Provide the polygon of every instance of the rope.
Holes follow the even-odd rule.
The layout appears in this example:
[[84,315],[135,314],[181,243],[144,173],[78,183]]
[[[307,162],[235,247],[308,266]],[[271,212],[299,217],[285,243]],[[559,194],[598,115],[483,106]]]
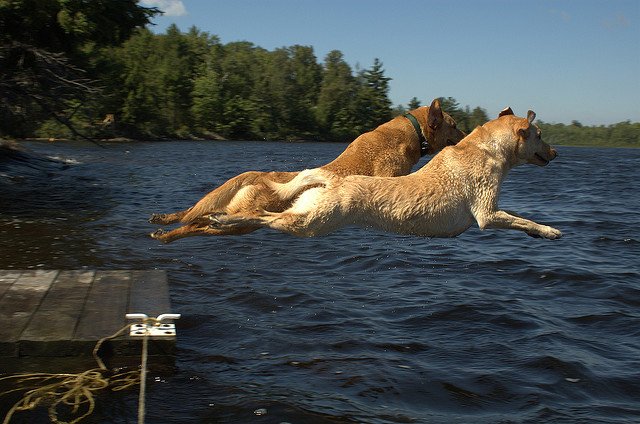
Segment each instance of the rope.
[[[40,403],[51,402],[48,409],[49,418],[53,424],[75,424],[93,413],[95,406],[94,393],[109,387],[114,391],[124,390],[140,383],[139,407],[138,415],[139,423],[144,424],[144,400],[146,384],[146,373],[148,332],[143,339],[142,363],[140,371],[134,370],[107,376],[110,371],[99,356],[98,351],[104,342],[118,336],[129,328],[128,324],[112,335],[99,340],[94,347],[92,354],[99,367],[77,374],[59,374],[41,373],[19,374],[0,378],[0,381],[7,380],[15,380],[13,384],[38,384],[40,387],[26,391],[21,399],[16,402],[5,416],[2,424],[8,424],[16,412],[35,409]],[[82,408],[87,408],[85,412],[70,421],[59,421],[58,408],[62,406],[70,407],[72,414],[79,414]],[[25,387],[1,392],[0,396],[24,390]]]
[[148,348],[148,331],[145,331],[145,335],[143,336],[142,347],[142,352],[140,376],[140,385],[138,405],[138,424],[144,424],[146,407],[145,403],[146,387],[147,364]]

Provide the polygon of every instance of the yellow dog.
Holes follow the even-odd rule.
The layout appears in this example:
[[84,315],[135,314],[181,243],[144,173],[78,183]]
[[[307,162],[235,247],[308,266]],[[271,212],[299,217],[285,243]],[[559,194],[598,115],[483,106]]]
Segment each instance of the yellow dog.
[[[429,107],[420,107],[403,116],[399,116],[369,132],[363,134],[351,143],[343,153],[334,160],[318,169],[328,175],[361,175],[391,176],[407,175],[423,154],[432,154],[449,145],[454,145],[466,135],[456,128],[456,123],[450,116],[441,110],[440,103],[436,98]],[[206,195],[192,207],[186,210],[170,214],[153,214],[150,223],[166,225],[179,222],[185,225],[171,231],[158,230],[150,235],[155,238],[167,243],[183,237],[201,235],[222,235],[245,234],[259,228],[247,225],[233,228],[211,228],[208,216],[213,213],[236,214],[250,213],[257,208],[275,212],[284,210],[291,205],[291,201],[282,199],[274,194],[268,185],[273,182],[284,183],[293,179],[299,172],[263,172],[251,171],[239,175],[229,180]]]
[[218,229],[234,229],[268,227],[299,236],[316,236],[326,234],[348,225],[376,228],[392,232],[430,237],[452,237],[464,232],[476,221],[480,228],[503,228],[523,231],[532,236],[554,239],[561,237],[561,231],[498,209],[499,189],[509,170],[515,166],[527,163],[545,167],[558,153],[542,140],[540,130],[533,123],[536,114],[530,110],[527,118],[516,117],[508,107],[497,118],[476,129],[455,146],[445,148],[418,171],[406,176],[394,177],[349,176],[345,177],[332,176],[312,170],[304,171],[289,185],[271,184],[275,191],[286,198],[303,191],[291,207],[283,212],[258,211],[228,215],[211,215],[212,225]]

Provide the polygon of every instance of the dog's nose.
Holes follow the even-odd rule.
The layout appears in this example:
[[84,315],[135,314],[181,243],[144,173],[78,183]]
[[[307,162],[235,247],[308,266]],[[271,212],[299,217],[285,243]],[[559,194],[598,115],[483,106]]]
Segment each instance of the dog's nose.
[[551,155],[551,159],[555,159],[558,155],[557,151],[555,149],[551,148],[550,151]]

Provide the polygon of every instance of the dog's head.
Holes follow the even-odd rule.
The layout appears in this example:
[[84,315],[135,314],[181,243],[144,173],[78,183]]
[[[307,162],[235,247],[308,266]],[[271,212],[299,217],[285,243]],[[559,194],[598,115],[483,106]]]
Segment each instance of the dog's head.
[[512,121],[512,127],[517,140],[515,152],[515,156],[518,164],[529,163],[539,166],[546,166],[549,162],[557,157],[557,151],[543,141],[541,131],[533,122],[536,116],[535,112],[529,110],[526,118],[515,117],[511,108],[507,108],[501,112],[498,117],[508,116]]
[[438,152],[447,146],[456,144],[465,137],[466,134],[457,128],[455,120],[448,114],[441,109],[440,100],[434,99],[429,107],[427,115],[427,125],[425,129],[425,133],[429,144],[429,148],[426,154],[433,154]]

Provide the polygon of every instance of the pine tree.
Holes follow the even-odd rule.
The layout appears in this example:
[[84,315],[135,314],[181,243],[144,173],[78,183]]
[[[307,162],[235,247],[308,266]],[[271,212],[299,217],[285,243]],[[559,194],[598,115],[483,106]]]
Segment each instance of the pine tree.
[[408,106],[408,110],[412,110],[417,108],[421,106],[421,102],[415,97],[414,97],[409,101]]
[[288,49],[290,58],[290,70],[291,86],[289,92],[289,105],[288,116],[289,124],[292,130],[292,135],[297,137],[302,136],[309,137],[317,132],[317,127],[314,110],[318,101],[322,76],[322,68],[318,63],[312,47],[296,45]]
[[387,121],[391,118],[391,102],[388,97],[390,78],[384,76],[384,72],[382,62],[376,58],[372,67],[361,72],[359,76],[359,80],[360,86],[356,98],[356,128],[359,133],[369,131],[381,124]]
[[469,117],[468,122],[468,128],[464,129],[467,133],[472,131],[476,127],[482,125],[490,120],[487,113],[483,108],[479,107],[475,107],[472,111]]
[[356,89],[356,83],[350,66],[344,61],[343,54],[337,50],[333,50],[325,57],[321,83],[316,110],[316,118],[323,136],[331,140],[340,141],[351,140],[356,134],[354,127],[355,120],[353,100]]

